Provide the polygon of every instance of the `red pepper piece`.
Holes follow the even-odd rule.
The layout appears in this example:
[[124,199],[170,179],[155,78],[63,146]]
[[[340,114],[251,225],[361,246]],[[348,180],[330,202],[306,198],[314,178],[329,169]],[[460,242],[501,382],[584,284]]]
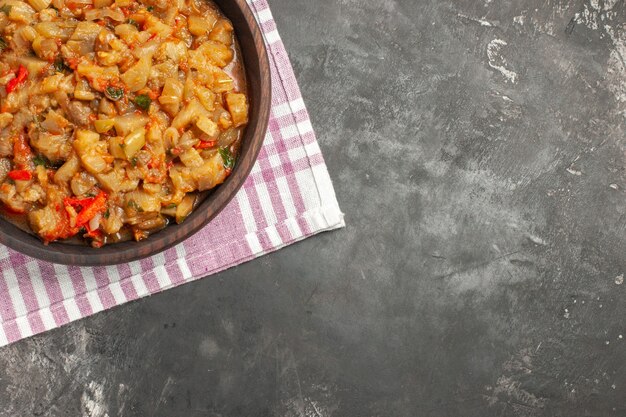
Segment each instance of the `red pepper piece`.
[[14,180],[22,180],[26,181],[31,179],[32,175],[30,171],[26,170],[15,170],[8,172],[9,179],[10,178]]
[[83,226],[99,213],[104,212],[106,207],[107,194],[102,190],[91,202],[85,205],[78,215],[76,219],[76,225],[79,227]]
[[25,81],[28,76],[28,70],[22,65],[20,65],[15,78],[11,79],[5,86],[7,94],[8,93],[10,93],[15,90],[19,85]]
[[217,143],[217,142],[213,140],[211,141],[200,141],[196,146],[196,148],[201,149],[205,149],[215,147]]
[[89,198],[81,199],[74,197],[67,197],[65,198],[64,199],[64,205],[68,206],[76,207],[80,206],[81,207],[85,207],[89,205],[93,202],[95,198],[93,197]]

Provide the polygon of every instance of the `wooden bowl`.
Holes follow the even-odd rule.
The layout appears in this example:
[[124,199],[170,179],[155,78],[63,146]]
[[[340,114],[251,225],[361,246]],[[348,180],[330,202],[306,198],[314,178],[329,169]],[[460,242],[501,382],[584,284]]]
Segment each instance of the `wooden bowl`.
[[87,246],[56,242],[45,246],[39,238],[22,230],[0,217],[0,243],[32,257],[56,263],[87,266],[110,265],[129,262],[156,254],[181,242],[196,233],[214,218],[230,201],[240,188],[253,167],[263,142],[268,122],[271,103],[271,83],[269,63],[261,31],[250,9],[245,0],[214,0],[228,18],[232,21],[240,46],[248,84],[248,92],[250,103],[250,120],[243,136],[241,150],[236,166],[227,180],[208,195],[182,224],[173,224],[139,242],[131,241],[106,245],[98,249]]

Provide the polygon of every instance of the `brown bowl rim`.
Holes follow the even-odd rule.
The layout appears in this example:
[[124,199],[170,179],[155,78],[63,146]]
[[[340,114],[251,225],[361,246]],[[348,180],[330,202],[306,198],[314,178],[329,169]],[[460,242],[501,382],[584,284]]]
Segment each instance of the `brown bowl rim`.
[[[224,183],[209,194],[183,223],[171,225],[140,242],[131,241],[107,245],[98,249],[83,245],[75,245],[59,242],[54,242],[46,245],[37,237],[20,229],[0,216],[0,243],[22,254],[45,261],[60,264],[80,266],[106,266],[132,262],[158,254],[176,245],[193,236],[217,216],[235,196],[246,180],[257,158],[263,143],[268,124],[271,105],[271,79],[268,55],[261,30],[246,0],[215,0],[224,14],[233,22],[244,60],[250,100],[251,117],[243,138],[242,152],[231,174]],[[257,60],[251,62],[245,57],[256,56]]]

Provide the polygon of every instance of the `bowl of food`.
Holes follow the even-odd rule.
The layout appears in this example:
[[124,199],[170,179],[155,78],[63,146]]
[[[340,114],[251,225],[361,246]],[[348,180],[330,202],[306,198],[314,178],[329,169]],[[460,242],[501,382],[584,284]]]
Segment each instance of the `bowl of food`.
[[78,265],[107,265],[133,261],[162,251],[190,237],[215,217],[232,199],[251,170],[260,149],[267,126],[271,101],[269,64],[261,32],[245,0],[4,0],[0,0],[0,199],[0,242],[22,253],[51,262]]

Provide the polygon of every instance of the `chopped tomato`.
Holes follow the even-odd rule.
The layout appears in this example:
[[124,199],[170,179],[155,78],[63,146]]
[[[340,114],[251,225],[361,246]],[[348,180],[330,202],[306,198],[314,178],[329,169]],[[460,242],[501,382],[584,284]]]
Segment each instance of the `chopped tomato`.
[[31,179],[32,178],[32,174],[30,171],[26,170],[15,170],[8,172],[8,175],[11,179],[16,180],[22,180],[26,181]]
[[22,65],[20,65],[17,72],[16,77],[12,79],[6,84],[5,88],[7,93],[10,93],[16,89],[19,85],[25,81],[28,76],[28,70]]

